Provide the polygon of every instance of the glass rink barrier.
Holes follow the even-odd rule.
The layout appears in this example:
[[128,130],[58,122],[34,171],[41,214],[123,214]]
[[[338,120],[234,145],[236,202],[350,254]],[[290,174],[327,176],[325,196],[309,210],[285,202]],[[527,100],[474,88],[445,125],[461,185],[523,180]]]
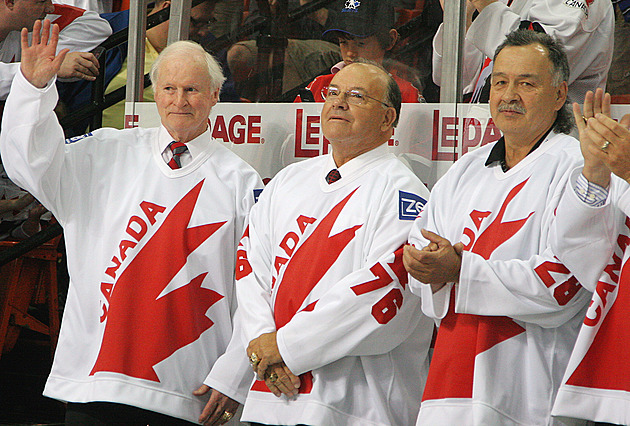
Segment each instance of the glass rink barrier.
[[[292,163],[329,152],[329,143],[323,136],[320,121],[320,114],[323,103],[218,103],[212,110],[210,121],[212,136],[232,150],[256,169],[266,183],[282,168]],[[499,139],[502,133],[495,127],[487,104],[403,104],[400,121],[387,145],[430,189],[436,182],[460,156]],[[126,103],[126,127],[157,127],[161,123],[155,104],[148,102]],[[630,105],[612,105],[611,116],[617,120],[626,114],[630,114]],[[577,137],[577,128],[573,135]]]

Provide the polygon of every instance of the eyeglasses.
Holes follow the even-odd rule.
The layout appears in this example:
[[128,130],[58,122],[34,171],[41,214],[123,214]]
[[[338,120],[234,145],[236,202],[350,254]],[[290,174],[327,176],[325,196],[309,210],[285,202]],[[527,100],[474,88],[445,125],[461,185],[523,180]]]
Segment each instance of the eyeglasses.
[[343,100],[349,104],[358,105],[363,105],[367,103],[367,99],[371,99],[375,101],[380,103],[386,107],[391,107],[390,105],[366,94],[360,90],[356,89],[352,89],[342,92],[339,88],[333,87],[329,87],[325,94],[325,102],[332,102],[337,99]]

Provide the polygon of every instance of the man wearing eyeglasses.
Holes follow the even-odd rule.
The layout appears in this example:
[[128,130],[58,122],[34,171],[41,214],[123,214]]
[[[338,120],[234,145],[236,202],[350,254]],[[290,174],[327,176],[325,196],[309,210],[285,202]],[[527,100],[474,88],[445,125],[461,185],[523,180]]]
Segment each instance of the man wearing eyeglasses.
[[252,383],[241,420],[263,424],[308,425],[356,424],[409,425],[415,421],[428,363],[427,355],[433,327],[419,309],[419,299],[411,295],[401,260],[401,248],[411,224],[428,197],[428,190],[386,147],[398,119],[401,102],[400,88],[386,71],[376,64],[352,63],[336,74],[330,85],[321,116],[323,133],[332,146],[332,153],[287,166],[269,183],[253,210],[237,255],[237,293],[249,359],[259,379]]

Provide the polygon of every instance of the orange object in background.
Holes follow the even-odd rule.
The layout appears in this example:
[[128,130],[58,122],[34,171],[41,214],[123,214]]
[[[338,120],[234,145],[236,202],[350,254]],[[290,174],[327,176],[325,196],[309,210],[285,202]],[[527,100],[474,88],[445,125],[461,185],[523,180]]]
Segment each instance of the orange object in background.
[[[0,267],[0,355],[9,352],[14,346],[22,329],[26,328],[50,337],[51,356],[54,352],[59,333],[60,323],[58,300],[57,277],[57,263],[61,255],[57,250],[58,245],[61,235],[34,249],[20,257]],[[29,307],[46,305],[48,313],[48,325],[29,313]],[[19,243],[12,241],[0,241],[0,250],[7,249]]]

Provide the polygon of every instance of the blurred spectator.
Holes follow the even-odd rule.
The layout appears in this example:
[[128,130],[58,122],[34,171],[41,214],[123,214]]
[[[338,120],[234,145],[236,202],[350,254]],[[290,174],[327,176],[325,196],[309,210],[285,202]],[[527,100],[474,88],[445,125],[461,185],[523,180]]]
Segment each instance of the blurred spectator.
[[242,21],[244,0],[222,0],[217,3],[214,13],[216,20],[210,23],[209,28],[210,32],[216,37],[233,32],[241,25]]
[[[605,87],[613,49],[613,12],[611,2],[607,0],[468,0],[467,5],[467,29],[464,49],[463,82],[465,94],[472,93],[472,102],[488,102],[489,76],[492,69],[490,60],[499,44],[503,42],[507,34],[518,28],[526,28],[549,34],[565,45],[571,71],[569,79],[569,98],[573,101],[582,102],[587,91]],[[443,30],[442,25],[438,30],[434,39],[433,74],[435,83],[441,85]]]
[[630,0],[618,0],[612,2],[616,5],[615,10],[616,14],[614,36],[614,52],[608,78],[606,89],[613,97],[613,103],[619,103],[623,98],[623,103],[630,103]]
[[[282,89],[285,92],[301,86],[340,60],[339,47],[335,44],[321,39],[322,33],[328,28],[334,28],[335,14],[333,10],[328,8],[322,8],[302,19],[288,23],[282,30],[282,35],[288,37],[288,43],[285,49],[284,60],[283,82]],[[258,48],[256,40],[249,40],[236,43],[229,49],[227,57],[228,63],[241,97],[254,100],[256,90],[260,83],[254,76],[261,71],[257,62],[258,58]],[[289,10],[293,10],[310,2],[310,0],[289,0]],[[271,15],[275,16],[277,12],[277,0],[270,0]],[[253,8],[249,13],[249,21],[260,15],[258,10]],[[272,56],[268,65],[272,67]]]
[[[399,35],[394,27],[395,17],[393,4],[388,0],[365,0],[361,2],[346,2],[339,12],[336,26],[328,30],[323,34],[338,39],[343,61],[332,67],[331,74],[319,76],[307,86],[306,90],[300,93],[296,99],[297,102],[310,101],[323,102],[329,84],[335,73],[358,58],[362,58],[382,64],[386,53],[394,47],[398,39]],[[403,102],[422,102],[423,98],[416,87],[407,81],[395,75],[392,75],[401,89]],[[393,61],[388,61],[387,65],[391,68]]]
[[24,26],[31,31],[36,20],[46,17],[60,26],[60,32],[58,50],[69,48],[71,53],[66,56],[59,73],[59,78],[79,78],[93,81],[98,73],[98,62],[95,56],[89,52],[101,43],[111,35],[111,29],[108,23],[96,13],[66,5],[54,4],[49,0],[8,0],[0,2],[0,99],[4,100],[8,95],[13,77],[18,71],[21,54],[20,49],[20,31]]
[[111,13],[113,10],[113,0],[64,0],[63,3],[69,5],[83,9],[88,11],[92,11],[100,14],[105,13]]
[[41,216],[48,212],[32,195],[15,185],[8,177],[1,162],[0,163],[0,240],[10,239],[17,240],[23,240],[33,235],[41,230],[40,223]]

